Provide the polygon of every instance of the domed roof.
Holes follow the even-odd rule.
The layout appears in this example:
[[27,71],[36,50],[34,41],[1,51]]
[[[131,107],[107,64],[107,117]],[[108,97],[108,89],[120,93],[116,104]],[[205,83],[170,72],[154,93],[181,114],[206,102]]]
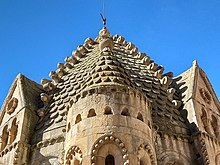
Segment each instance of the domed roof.
[[152,103],[152,117],[155,124],[159,126],[159,129],[168,129],[173,130],[172,126],[177,126],[187,128],[184,120],[181,116],[178,110],[182,102],[174,99],[175,89],[171,86],[173,74],[170,72],[163,75],[164,68],[155,63],[151,58],[144,53],[138,52],[138,48],[132,43],[127,41],[120,35],[111,36],[108,30],[104,27],[100,32],[98,37],[94,40],[90,38],[86,39],[83,45],[78,46],[77,50],[73,51],[73,55],[65,59],[66,63],[58,63],[58,71],[52,71],[50,74],[51,80],[42,79],[42,83],[46,93],[41,93],[41,98],[45,105],[37,111],[41,117],[35,130],[47,129],[61,122],[65,123],[67,110],[82,97],[84,97],[92,93],[92,90],[100,86],[112,86],[116,85],[134,89],[145,95],[148,100]]

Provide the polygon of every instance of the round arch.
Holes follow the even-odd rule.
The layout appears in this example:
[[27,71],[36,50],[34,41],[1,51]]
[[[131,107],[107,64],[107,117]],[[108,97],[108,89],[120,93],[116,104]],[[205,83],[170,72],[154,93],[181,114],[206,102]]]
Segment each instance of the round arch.
[[193,164],[189,161],[191,159],[186,156],[178,152],[167,151],[163,153],[159,156],[158,160],[161,160],[161,164],[166,165],[171,165],[175,163],[178,165],[189,165]]
[[82,152],[79,147],[75,146],[72,146],[67,152],[66,157],[66,165],[73,165],[71,164],[76,165],[81,165],[82,163]]
[[149,142],[144,142],[146,143],[142,144],[138,147],[137,157],[138,155],[139,164],[142,165],[156,165],[157,163],[156,158],[156,154],[153,148],[150,144]]
[[91,163],[95,165],[105,165],[106,159],[110,154],[113,158],[116,165],[129,165],[129,163],[127,151],[124,144],[120,139],[115,137],[111,135],[107,135],[100,137],[94,144],[92,148],[91,159]]

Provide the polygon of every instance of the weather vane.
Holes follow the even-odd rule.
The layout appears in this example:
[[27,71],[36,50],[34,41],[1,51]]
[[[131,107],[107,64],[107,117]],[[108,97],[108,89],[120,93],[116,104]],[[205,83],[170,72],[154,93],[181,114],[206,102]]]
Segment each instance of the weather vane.
[[106,19],[100,12],[101,17],[103,22],[104,28],[106,28]]
[[102,11],[103,9],[102,13],[100,13],[103,23],[105,29],[106,27],[106,20],[107,22],[105,15],[105,5],[104,0],[102,0],[103,4],[103,6]]

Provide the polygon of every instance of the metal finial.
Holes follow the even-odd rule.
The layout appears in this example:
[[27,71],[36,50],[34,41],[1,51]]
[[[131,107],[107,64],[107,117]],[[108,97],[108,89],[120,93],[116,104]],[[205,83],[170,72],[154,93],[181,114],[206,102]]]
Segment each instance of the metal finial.
[[105,17],[100,13],[103,23],[105,29],[106,27],[106,21],[107,21]]

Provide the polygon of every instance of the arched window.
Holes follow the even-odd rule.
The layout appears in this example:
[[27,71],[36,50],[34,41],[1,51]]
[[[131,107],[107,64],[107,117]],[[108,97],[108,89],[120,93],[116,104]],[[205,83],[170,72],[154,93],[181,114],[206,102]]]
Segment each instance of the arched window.
[[9,139],[9,144],[12,144],[14,140],[15,140],[17,135],[18,127],[16,123],[17,119],[15,118],[12,123],[12,124],[9,134],[10,138]]
[[75,124],[79,123],[82,119],[81,120],[81,116],[82,115],[78,114],[75,121]]
[[202,108],[202,113],[201,118],[204,128],[204,129],[207,133],[211,134],[211,130],[207,116],[207,115],[206,111]]
[[106,155],[105,161],[105,165],[115,165],[115,160],[113,156],[112,155],[108,155],[107,157]]
[[121,115],[128,116],[130,116],[130,114],[127,108],[124,108],[121,113]]
[[87,114],[88,119],[90,117],[96,116],[95,110],[94,109],[90,109],[88,115]]
[[139,112],[137,118],[138,119],[142,121],[144,121],[142,114]]
[[2,134],[1,143],[1,151],[5,148],[8,142],[8,134],[9,136],[8,130],[8,126],[6,125],[3,130]]
[[211,124],[213,129],[214,135],[215,133],[216,138],[219,138],[218,123],[216,118],[213,114],[212,116],[212,120]]
[[207,122],[207,115],[204,109],[202,109],[201,119],[202,121],[203,126],[205,131],[208,131],[206,130]]
[[109,115],[113,114],[111,108],[107,106],[108,107],[105,107],[104,115],[105,113],[105,115]]

